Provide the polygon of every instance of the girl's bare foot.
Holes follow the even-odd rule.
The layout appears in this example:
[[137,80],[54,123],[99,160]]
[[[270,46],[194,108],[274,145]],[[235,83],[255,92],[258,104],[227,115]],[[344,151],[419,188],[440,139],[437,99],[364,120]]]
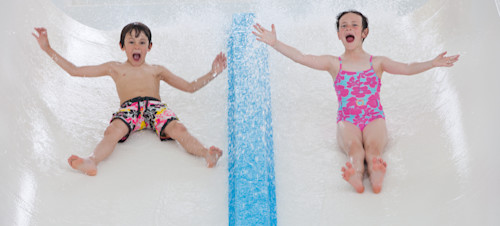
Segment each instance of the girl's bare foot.
[[220,149],[214,146],[211,146],[208,151],[205,157],[206,162],[208,167],[211,168],[215,167],[218,161],[218,160],[223,153]]
[[70,166],[74,169],[78,170],[90,176],[95,176],[97,173],[97,167],[93,160],[81,158],[75,155],[73,155],[67,159]]
[[351,163],[347,161],[346,166],[347,167],[342,167],[343,177],[347,182],[353,186],[358,193],[363,193],[364,191],[364,186],[362,181],[363,177],[363,172],[355,172],[357,171],[353,168]]
[[374,193],[378,193],[381,191],[384,178],[386,172],[387,164],[382,158],[378,157],[373,157],[371,167],[369,164],[370,183],[371,181],[373,191]]

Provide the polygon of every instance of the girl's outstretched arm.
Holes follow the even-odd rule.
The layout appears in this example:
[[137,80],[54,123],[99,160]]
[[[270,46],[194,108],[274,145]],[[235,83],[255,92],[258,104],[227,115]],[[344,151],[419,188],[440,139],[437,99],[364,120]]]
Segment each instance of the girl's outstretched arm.
[[298,50],[282,42],[277,39],[276,30],[274,24],[271,25],[271,31],[266,29],[258,23],[254,25],[255,31],[251,32],[257,36],[257,40],[265,43],[272,47],[287,57],[296,62],[308,67],[319,70],[330,71],[332,70],[334,66],[333,62],[336,58],[332,56],[324,55],[320,56],[310,55],[306,55],[302,53]]
[[413,63],[407,64],[394,61],[386,57],[382,57],[382,66],[383,70],[387,72],[392,74],[411,75],[417,74],[426,71],[435,67],[450,67],[454,65],[454,63],[458,61],[459,55],[450,56],[446,57],[445,56],[447,52],[443,52],[436,57],[432,60],[424,62]]
[[72,76],[83,77],[96,77],[100,76],[109,75],[110,70],[111,66],[110,67],[111,62],[99,65],[91,66],[84,66],[78,67],[73,64],[63,57],[58,53],[54,50],[51,47],[48,40],[47,31],[45,28],[34,28],[37,34],[33,33],[32,34],[37,40],[39,44],[41,49],[45,51],[59,66]]
[[220,52],[214,60],[212,64],[212,69],[208,73],[193,81],[192,82],[188,82],[182,78],[174,74],[164,67],[161,66],[160,79],[164,81],[173,87],[186,92],[193,93],[200,89],[206,85],[211,81],[217,77],[227,66],[227,59],[224,53]]

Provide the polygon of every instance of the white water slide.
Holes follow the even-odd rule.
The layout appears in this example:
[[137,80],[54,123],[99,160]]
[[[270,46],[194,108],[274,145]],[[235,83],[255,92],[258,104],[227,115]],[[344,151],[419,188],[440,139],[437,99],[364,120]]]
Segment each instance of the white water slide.
[[[296,0],[178,1],[145,0],[140,3],[130,0],[14,0],[0,3],[2,53],[0,63],[0,92],[2,101],[0,115],[0,225],[228,225],[228,191],[227,152],[214,170],[206,168],[202,159],[189,155],[174,141],[161,142],[151,131],[142,131],[134,134],[100,165],[98,175],[94,177],[84,175],[70,168],[66,160],[71,154],[88,155],[100,140],[113,112],[117,111],[119,100],[111,78],[74,78],[64,72],[41,50],[31,34],[34,27],[46,26],[52,48],[77,65],[91,65],[113,60],[124,61],[125,57],[118,45],[121,28],[129,22],[142,21],[152,29],[153,48],[147,57],[147,62],[163,65],[187,80],[192,80],[207,72],[218,51],[226,51],[232,13],[253,12],[262,26],[276,25],[279,39],[307,53],[340,55],[344,49],[336,34],[334,17],[341,11],[355,8],[369,17],[370,33],[363,48],[373,55],[383,55],[402,62],[424,61],[433,58],[443,51],[462,55],[453,68],[436,68],[412,77],[383,74],[381,98],[385,110],[390,141],[382,157],[389,163],[382,193],[374,194],[365,180],[366,191],[359,195],[342,179],[340,169],[348,159],[340,150],[335,139],[337,102],[331,78],[327,73],[306,68],[269,49],[275,162],[277,222],[281,225],[500,225],[500,149],[498,144],[500,120],[500,21],[498,0],[358,1],[353,2],[324,0],[300,1]],[[183,93],[162,83],[160,94],[191,132],[207,145],[215,145],[227,151],[227,72],[223,72],[216,80],[194,94]]]

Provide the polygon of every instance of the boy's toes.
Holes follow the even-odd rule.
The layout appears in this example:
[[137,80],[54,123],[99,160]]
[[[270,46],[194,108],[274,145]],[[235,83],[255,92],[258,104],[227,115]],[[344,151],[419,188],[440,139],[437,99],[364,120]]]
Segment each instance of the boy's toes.
[[73,166],[73,161],[80,159],[78,156],[74,155],[73,155],[69,157],[68,160],[69,165]]

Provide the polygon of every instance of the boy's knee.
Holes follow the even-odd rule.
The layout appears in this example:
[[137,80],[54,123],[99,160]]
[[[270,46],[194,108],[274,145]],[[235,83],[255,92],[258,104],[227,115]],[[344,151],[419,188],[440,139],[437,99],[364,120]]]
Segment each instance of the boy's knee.
[[167,133],[174,136],[177,134],[179,134],[187,132],[187,128],[181,123],[174,121],[168,126],[167,127],[168,132]]
[[125,124],[124,126],[118,125],[119,124],[113,122],[107,127],[104,133],[104,136],[120,135],[124,134],[128,132],[128,128],[125,127]]

